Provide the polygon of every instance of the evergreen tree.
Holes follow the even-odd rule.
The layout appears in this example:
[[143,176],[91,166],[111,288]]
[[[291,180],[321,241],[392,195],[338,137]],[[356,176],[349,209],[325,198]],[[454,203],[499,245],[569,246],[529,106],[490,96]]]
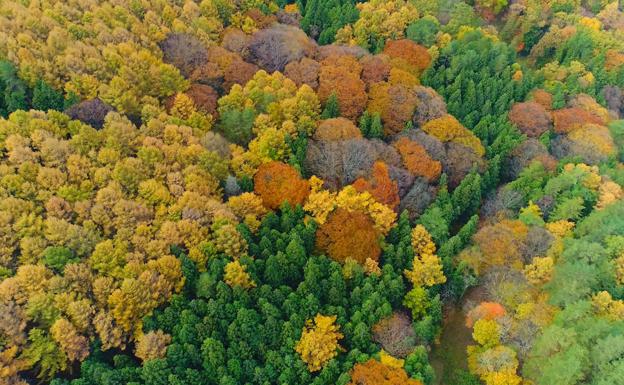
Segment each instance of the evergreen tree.
[[38,110],[46,111],[50,109],[58,110],[62,110],[64,107],[64,100],[62,94],[58,92],[51,87],[45,82],[43,80],[39,80],[33,90],[32,104],[32,108]]
[[340,116],[340,108],[338,99],[336,94],[334,91],[328,98],[326,102],[325,107],[321,115],[321,118],[324,119],[336,118]]
[[359,128],[361,132],[363,137],[369,137],[369,133],[371,124],[371,116],[369,112],[365,110],[359,120]]
[[383,138],[383,127],[380,115],[379,113],[375,113],[372,118],[368,137],[372,139],[376,138],[379,139]]

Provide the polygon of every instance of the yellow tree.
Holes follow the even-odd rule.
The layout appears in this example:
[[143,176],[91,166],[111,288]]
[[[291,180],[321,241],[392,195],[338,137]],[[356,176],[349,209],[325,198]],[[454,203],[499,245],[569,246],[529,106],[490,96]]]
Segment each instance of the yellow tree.
[[405,270],[404,273],[414,286],[432,286],[436,284],[440,284],[446,282],[446,278],[443,273],[441,263],[439,258],[435,253],[436,247],[430,235],[422,225],[417,225],[412,231],[412,245],[415,255],[412,264],[412,270]]
[[255,281],[253,281],[243,265],[237,260],[229,262],[225,267],[224,272],[224,280],[228,285],[232,287],[237,286],[247,289],[251,288],[256,287]]
[[337,355],[340,348],[338,341],[344,337],[339,331],[339,326],[335,324],[336,316],[325,316],[318,313],[313,320],[308,320],[302,331],[302,335],[294,349],[300,354],[302,360],[306,363],[310,372],[318,371],[329,361]]

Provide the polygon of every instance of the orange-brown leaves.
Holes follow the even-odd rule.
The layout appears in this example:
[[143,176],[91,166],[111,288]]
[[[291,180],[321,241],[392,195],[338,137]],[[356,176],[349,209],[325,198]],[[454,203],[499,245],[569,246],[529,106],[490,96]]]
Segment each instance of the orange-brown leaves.
[[340,262],[344,262],[347,258],[351,258],[363,265],[368,257],[374,260],[378,260],[381,250],[379,243],[380,232],[374,228],[374,223],[368,215],[362,212],[356,211],[352,211],[342,208],[337,208],[328,217],[327,221],[318,228],[316,236],[316,245],[318,249],[326,253],[332,258]]
[[535,89],[531,94],[532,101],[544,107],[545,109],[550,110],[552,107],[553,98],[552,95],[548,92],[542,89]]
[[475,322],[480,319],[494,320],[505,315],[506,311],[504,307],[500,304],[495,302],[481,302],[478,306],[469,311],[466,318],[466,325],[468,328],[472,328]]
[[384,126],[385,135],[392,135],[401,132],[405,127],[405,123],[412,119],[417,102],[417,98],[414,92],[411,88],[401,84],[392,85],[386,82],[374,84],[370,88],[370,100],[368,104],[368,112],[380,113]]
[[558,110],[552,112],[555,132],[560,133],[568,133],[583,126],[588,123],[600,125],[604,125],[605,122],[597,116],[580,108],[575,107],[571,108],[567,108]]
[[442,167],[441,163],[437,160],[433,160],[422,146],[416,142],[411,140],[406,137],[402,137],[393,144],[393,145],[401,155],[404,165],[409,172],[415,175],[425,177],[430,182],[437,180],[441,173]]
[[300,61],[293,61],[286,65],[284,75],[294,81],[297,86],[299,87],[305,83],[314,89],[318,88],[318,79],[320,67],[319,63],[311,59],[303,57]]
[[309,193],[310,189],[309,184],[306,180],[302,179],[294,168],[281,162],[273,161],[260,166],[254,177],[254,187],[255,191],[262,199],[265,206],[270,209],[277,209],[285,201],[292,205],[303,204]]
[[391,40],[386,43],[383,53],[392,58],[395,66],[414,73],[420,73],[428,67],[431,61],[431,57],[426,48],[408,39],[402,39],[400,40]]
[[[318,95],[322,102],[325,103],[331,94],[335,93],[339,103],[341,115],[349,119],[354,120],[360,116],[366,106],[367,98],[364,82],[360,78],[361,66],[352,57],[344,56],[338,58],[331,56],[324,60],[320,69]],[[354,63],[346,63],[347,58],[353,59]]]
[[366,55],[359,61],[362,66],[362,78],[368,86],[375,83],[385,81],[389,76],[391,67],[389,58],[385,55]]
[[358,178],[353,184],[354,188],[359,192],[367,191],[379,202],[384,204],[393,209],[396,209],[400,202],[398,191],[398,186],[397,182],[392,180],[389,175],[388,168],[385,163],[378,161],[374,163],[370,178],[366,180],[362,178]]
[[351,381],[348,385],[424,385],[418,380],[409,378],[404,369],[400,368],[395,368],[385,365],[374,359],[370,359],[362,364],[356,364],[351,373]]
[[525,134],[530,137],[538,137],[549,129],[552,123],[552,120],[549,112],[541,105],[536,102],[526,102],[522,103],[517,103],[513,105],[509,115],[510,120]]
[[360,131],[351,120],[339,117],[339,118],[326,119],[320,122],[313,138],[316,140],[326,140],[330,141],[337,140],[342,140],[354,138],[361,138],[362,136]]

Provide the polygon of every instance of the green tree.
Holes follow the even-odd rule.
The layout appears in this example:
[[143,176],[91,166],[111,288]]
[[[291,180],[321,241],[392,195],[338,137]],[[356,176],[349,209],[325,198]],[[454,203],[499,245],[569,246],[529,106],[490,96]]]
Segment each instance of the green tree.
[[321,115],[321,118],[324,119],[336,118],[340,116],[340,108],[338,99],[336,94],[334,91],[328,98],[326,102],[325,107]]

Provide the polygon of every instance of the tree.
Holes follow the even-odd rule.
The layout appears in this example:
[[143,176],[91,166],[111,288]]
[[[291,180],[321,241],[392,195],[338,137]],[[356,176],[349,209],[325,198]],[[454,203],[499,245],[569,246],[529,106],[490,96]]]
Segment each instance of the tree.
[[261,68],[270,73],[277,71],[284,71],[285,66],[293,61],[297,61],[305,57],[313,57],[316,51],[316,43],[311,39],[299,28],[282,24],[276,24],[269,28],[259,30],[253,34],[247,48],[248,52],[248,61],[256,64]]
[[436,40],[436,35],[440,28],[438,20],[434,17],[429,16],[425,16],[409,24],[406,30],[406,37],[411,40],[426,47],[432,46]]
[[409,39],[403,39],[399,40],[392,40],[387,42],[384,48],[383,53],[391,58],[395,67],[403,68],[415,74],[419,74],[429,66],[431,62],[431,58],[427,50],[422,46]]
[[524,133],[531,137],[538,137],[548,130],[549,130],[552,124],[552,120],[548,111],[541,105],[535,102],[525,102],[523,103],[517,103],[513,105],[509,115],[510,120]]
[[359,192],[368,191],[378,202],[388,206],[392,209],[396,209],[400,201],[398,193],[398,184],[390,178],[387,165],[382,162],[378,161],[374,163],[370,178],[367,180],[359,177],[353,184],[353,187]]
[[360,79],[359,74],[346,66],[333,64],[327,64],[323,61],[319,74],[319,87],[317,92],[321,102],[326,103],[332,94],[336,95],[342,116],[354,121],[360,116],[365,107],[367,100],[364,82]]
[[95,99],[83,101],[74,105],[67,110],[66,113],[70,118],[79,120],[95,128],[100,129],[105,125],[105,119],[109,112],[114,111],[113,107],[107,104],[97,97]]
[[344,336],[339,332],[339,326],[335,325],[336,316],[325,316],[318,313],[313,320],[307,320],[306,325],[303,329],[301,337],[295,347],[295,350],[300,354],[301,358],[307,365],[310,372],[319,371],[333,358],[338,354],[337,351],[340,347],[339,342]]
[[246,271],[245,266],[242,265],[239,260],[235,260],[228,263],[225,267],[224,276],[224,280],[228,285],[232,287],[237,286],[247,289],[252,288],[256,286],[255,282],[251,279],[250,275]]
[[338,208],[328,215],[327,221],[319,226],[316,236],[316,246],[321,250],[334,259],[340,262],[344,262],[347,258],[351,258],[357,261],[361,264],[365,263],[366,259],[378,260],[381,250],[379,243],[380,232],[374,226],[374,222],[367,214],[357,211],[353,211],[343,208]]
[[309,193],[310,189],[309,183],[301,178],[295,169],[290,166],[276,161],[262,164],[254,176],[254,190],[262,199],[265,206],[270,209],[277,209],[284,202],[288,202],[292,205],[303,204]]
[[382,49],[385,41],[402,38],[408,23],[418,18],[418,12],[415,6],[409,2],[403,0],[389,4],[380,0],[374,0],[358,5],[359,13],[359,17],[353,25],[347,25],[336,32],[336,40],[343,44],[352,42],[370,50],[373,52],[377,52]]
[[[369,102],[367,108],[369,112],[379,114],[384,124],[384,134],[389,136],[403,131],[407,122],[411,121],[417,101],[416,97],[412,89],[402,82],[395,84],[384,82],[371,85],[369,96]],[[372,136],[369,131],[369,136]]]
[[431,306],[431,302],[427,290],[419,286],[417,286],[408,291],[403,300],[403,305],[411,311],[412,318],[414,321],[419,320],[426,316],[428,311]]
[[320,121],[312,139],[319,140],[335,141],[338,140],[346,140],[354,138],[361,138],[362,135],[359,129],[350,120],[343,118],[333,118]]
[[89,347],[87,338],[79,334],[75,327],[66,318],[58,318],[51,327],[50,330],[52,337],[59,345],[70,361],[83,361],[89,354]]
[[202,64],[206,62],[208,57],[208,53],[204,44],[196,37],[190,34],[182,33],[171,33],[163,40],[158,44],[163,54],[163,61],[173,65],[179,70],[182,75],[188,78],[192,72]]
[[25,360],[31,368],[37,366],[38,378],[45,381],[51,380],[57,373],[65,370],[67,366],[67,358],[65,354],[53,340],[43,330],[35,328],[29,332],[29,338],[30,344],[23,352],[21,358]]
[[171,341],[171,336],[165,333],[161,329],[156,331],[151,331],[142,335],[138,338],[135,350],[135,355],[144,362],[155,359],[164,358],[166,354],[166,350]]
[[442,166],[440,162],[431,158],[423,146],[414,141],[411,140],[407,137],[403,136],[393,143],[393,145],[399,152],[402,158],[405,168],[414,175],[425,177],[430,182],[436,181],[439,177],[442,171]]
[[59,110],[63,110],[64,104],[64,99],[62,94],[58,92],[43,81],[39,80],[33,90],[32,102],[32,106],[34,109],[46,111],[50,109]]
[[415,287],[428,286],[445,283],[446,279],[442,271],[442,267],[439,257],[435,255],[436,247],[425,227],[419,224],[415,226],[412,232],[412,247],[414,251],[414,257],[411,270],[405,270],[404,274],[412,283]]
[[588,111],[576,107],[572,108],[568,108],[557,110],[552,112],[555,133],[568,133],[573,131],[578,128],[580,128],[586,124],[604,125],[604,121],[597,116]]
[[348,385],[396,385],[400,384],[411,385],[422,385],[422,382],[416,379],[410,378],[408,376],[404,369],[386,365],[372,358],[365,362],[356,364],[350,374],[351,376],[351,381]]
[[450,115],[445,115],[443,117],[431,120],[422,127],[423,131],[437,138],[443,142],[454,142],[465,146],[471,149],[479,156],[483,156],[485,152],[483,146],[477,137],[463,126],[457,119]]
[[324,119],[336,118],[340,116],[340,108],[336,93],[334,91],[329,97],[325,103],[325,107],[322,114],[321,113],[321,118]]

